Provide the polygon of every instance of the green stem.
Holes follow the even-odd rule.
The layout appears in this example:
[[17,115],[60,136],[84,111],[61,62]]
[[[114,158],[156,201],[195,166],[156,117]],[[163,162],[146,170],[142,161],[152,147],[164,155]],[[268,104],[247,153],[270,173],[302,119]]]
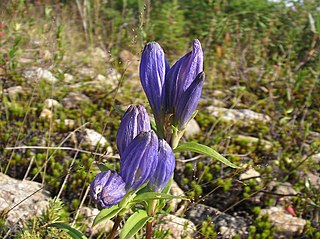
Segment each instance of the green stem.
[[[150,200],[148,203],[148,212],[147,210],[148,216],[152,217],[154,216],[156,211],[156,207],[158,202],[157,200]],[[151,222],[147,222],[146,229],[146,239],[151,239],[153,232],[153,221],[149,221]]]
[[117,230],[122,220],[122,217],[121,216],[117,216],[114,223],[112,230],[108,238],[109,239],[113,239],[115,237],[118,230]]

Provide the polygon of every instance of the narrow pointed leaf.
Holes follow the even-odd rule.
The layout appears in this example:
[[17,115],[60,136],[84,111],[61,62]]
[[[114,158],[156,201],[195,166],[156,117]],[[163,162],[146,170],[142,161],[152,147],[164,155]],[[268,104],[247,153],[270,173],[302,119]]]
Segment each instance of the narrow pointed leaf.
[[63,223],[53,223],[48,226],[53,227],[55,227],[61,229],[65,231],[74,239],[87,239],[87,237],[81,232],[76,229],[71,227],[70,225]]
[[188,143],[181,144],[173,151],[176,152],[181,152],[190,151],[201,154],[209,156],[219,161],[232,168],[241,168],[232,163],[223,156],[213,149],[205,145],[204,145],[197,143],[190,142]]
[[116,205],[109,208],[108,208],[101,210],[97,216],[95,218],[93,224],[93,226],[95,226],[100,223],[104,221],[108,220],[112,218],[119,213],[122,209],[123,208],[120,208]]
[[120,238],[123,239],[127,239],[132,238],[148,221],[152,218],[148,216],[146,211],[142,210],[139,210],[132,215],[131,215],[127,221],[124,225],[120,233]]

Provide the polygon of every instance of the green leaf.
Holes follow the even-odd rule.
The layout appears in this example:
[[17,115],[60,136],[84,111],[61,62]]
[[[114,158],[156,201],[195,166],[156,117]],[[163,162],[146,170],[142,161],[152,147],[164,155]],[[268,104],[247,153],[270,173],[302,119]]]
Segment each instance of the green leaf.
[[220,154],[213,149],[205,145],[204,145],[197,143],[190,142],[188,143],[184,143],[179,145],[174,151],[175,152],[179,152],[190,151],[205,155],[209,156],[221,162],[230,167],[235,168],[241,168],[232,163]]
[[136,196],[132,202],[135,203],[143,201],[151,200],[172,199],[187,199],[186,197],[176,196],[175,196],[168,194],[164,193],[150,192],[146,192],[141,194],[140,194]]
[[108,208],[101,210],[97,216],[95,218],[93,224],[93,226],[95,226],[100,223],[109,219],[110,219],[119,213],[122,209],[123,208],[119,208],[118,205],[116,205],[109,208]]
[[73,239],[87,239],[87,237],[81,232],[76,229],[72,228],[70,225],[62,223],[53,223],[48,226],[50,227],[54,227],[65,230]]
[[132,238],[148,221],[152,218],[148,216],[146,211],[142,210],[139,210],[136,212],[128,218],[127,222],[124,225],[120,233],[120,238],[123,239],[127,239]]

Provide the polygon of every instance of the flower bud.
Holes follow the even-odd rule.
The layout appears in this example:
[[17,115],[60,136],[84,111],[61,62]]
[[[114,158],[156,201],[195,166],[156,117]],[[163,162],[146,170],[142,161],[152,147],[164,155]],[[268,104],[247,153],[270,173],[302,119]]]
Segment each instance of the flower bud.
[[178,129],[183,129],[187,126],[186,125],[190,120],[193,114],[197,107],[200,98],[205,76],[204,72],[202,72],[198,74],[196,78],[189,87],[182,95],[178,102],[176,109],[175,119],[175,123],[178,127]]
[[120,124],[117,135],[116,140],[117,145],[120,156],[122,155],[124,151],[131,142],[137,135],[143,131],[148,131],[151,129],[150,124],[150,120],[146,110],[143,105],[136,105],[138,106],[131,105],[126,112],[123,117]]
[[175,158],[172,150],[168,143],[165,140],[161,139],[159,140],[158,157],[158,162],[155,170],[150,179],[148,186],[151,190],[151,191],[160,192],[163,190],[172,176],[175,168]]
[[107,208],[117,204],[122,200],[126,193],[125,187],[125,183],[119,174],[113,171],[105,171],[107,172],[103,172],[99,173],[91,183],[90,188],[90,195],[93,201],[97,204],[100,209]]
[[163,50],[159,44],[155,42],[151,42],[146,45],[142,53],[140,65],[140,80],[156,119],[157,123],[161,120],[161,116],[164,109],[163,98],[163,91],[166,73],[170,68],[166,58]]
[[157,135],[151,130],[147,132],[142,132],[136,137],[132,141],[125,150],[120,160],[120,174],[125,182],[126,184],[126,189],[129,190],[129,189],[136,190],[144,184],[149,181],[150,176],[153,172],[157,164],[158,156],[158,140]]

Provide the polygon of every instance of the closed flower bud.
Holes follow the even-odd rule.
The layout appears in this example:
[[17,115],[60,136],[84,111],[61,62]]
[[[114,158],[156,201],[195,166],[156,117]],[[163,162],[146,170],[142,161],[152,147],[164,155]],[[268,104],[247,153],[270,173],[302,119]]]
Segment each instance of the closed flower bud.
[[144,184],[149,181],[150,176],[153,172],[157,164],[158,156],[158,139],[156,134],[152,130],[147,132],[142,132],[136,137],[132,141],[125,150],[120,160],[120,174],[126,184],[126,190],[136,190]]
[[193,114],[197,107],[200,98],[203,85],[205,77],[205,75],[202,71],[200,74],[198,74],[196,78],[189,87],[182,95],[178,102],[176,109],[175,120],[175,125],[177,125],[179,129],[183,129],[187,126],[186,125],[190,120]]
[[117,145],[120,156],[122,155],[124,151],[131,142],[137,135],[143,131],[148,131],[151,129],[150,124],[150,120],[146,110],[143,105],[139,105],[137,106],[131,105],[126,112],[123,117],[120,124],[117,135],[116,140]]
[[163,101],[163,91],[166,73],[170,68],[166,58],[163,50],[157,42],[151,42],[146,45],[142,53],[140,65],[140,77],[141,83],[148,99],[151,107],[155,116],[157,122],[158,124],[161,120],[164,105],[162,101]]
[[91,183],[90,188],[90,195],[93,201],[97,204],[100,209],[107,208],[117,204],[122,200],[126,193],[125,187],[125,183],[119,174],[113,171],[108,171],[100,173],[99,173]]
[[175,168],[175,158],[172,150],[168,143],[165,140],[161,139],[159,141],[158,158],[158,162],[153,174],[150,178],[150,180],[148,186],[151,190],[151,191],[160,192],[163,190],[172,176]]
[[176,107],[180,98],[181,98],[183,94],[195,80],[198,74],[203,71],[203,54],[200,42],[197,39],[193,41],[193,47],[192,51],[188,53],[176,62],[167,74],[165,85],[165,94],[163,94],[165,98],[166,106],[167,113],[174,113]]

